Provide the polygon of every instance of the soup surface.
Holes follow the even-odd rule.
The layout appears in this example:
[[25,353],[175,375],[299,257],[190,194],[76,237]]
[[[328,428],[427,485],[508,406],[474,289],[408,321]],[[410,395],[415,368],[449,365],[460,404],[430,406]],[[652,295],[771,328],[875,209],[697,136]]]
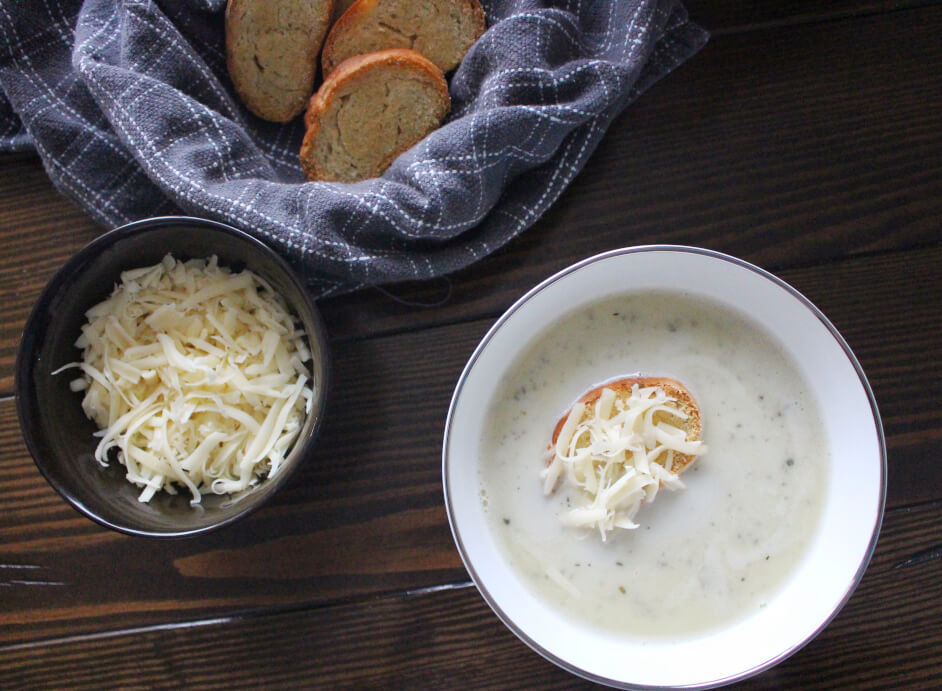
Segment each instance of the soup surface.
[[[784,584],[807,548],[820,517],[829,467],[826,436],[818,406],[797,368],[759,327],[723,306],[677,294],[653,293],[610,298],[556,321],[510,368],[490,406],[481,443],[480,494],[491,528],[516,571],[546,603],[585,623],[640,638],[695,634],[728,625],[763,607]],[[662,491],[636,515],[637,530],[615,529],[603,543],[598,532],[563,526],[559,516],[586,499],[561,484],[553,494],[544,495],[540,473],[553,427],[582,393],[607,380],[637,373],[675,378],[687,386],[699,403],[708,452],[681,476],[686,488],[675,492]]]

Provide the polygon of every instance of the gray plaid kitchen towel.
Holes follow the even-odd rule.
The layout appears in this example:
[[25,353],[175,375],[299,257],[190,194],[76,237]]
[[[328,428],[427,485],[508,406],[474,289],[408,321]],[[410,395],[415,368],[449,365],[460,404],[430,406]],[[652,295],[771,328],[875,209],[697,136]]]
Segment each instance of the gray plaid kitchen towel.
[[446,124],[396,160],[382,177],[353,184],[305,182],[297,160],[304,123],[277,125],[256,119],[236,101],[225,69],[223,0],[0,0],[0,150],[36,149],[54,185],[107,228],[145,217],[182,213],[225,221],[266,241],[303,272],[315,294],[323,296],[364,286],[437,276],[459,269],[490,253],[533,224],[580,171],[614,117],[649,86],[695,53],[706,42],[706,32],[689,22],[683,6],[675,0],[483,0],[489,28],[449,79],[454,108]]

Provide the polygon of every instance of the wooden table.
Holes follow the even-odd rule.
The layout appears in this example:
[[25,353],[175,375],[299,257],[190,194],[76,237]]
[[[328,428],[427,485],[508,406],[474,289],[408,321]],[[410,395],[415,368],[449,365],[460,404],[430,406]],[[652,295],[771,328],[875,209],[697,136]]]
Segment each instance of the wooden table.
[[[803,292],[829,316],[857,354],[872,384],[882,413],[889,451],[888,504],[875,556],[853,598],[827,629],[797,655],[740,687],[942,687],[942,161],[942,3],[916,0],[799,0],[759,3],[689,0],[690,15],[714,33],[704,51],[648,92],[617,119],[582,173],[549,213],[520,238],[470,269],[451,277],[452,295],[440,305],[415,308],[374,289],[323,303],[335,359],[335,386],[319,449],[275,501],[243,522],[195,540],[157,541],[120,536],[81,517],[56,495],[35,469],[20,437],[12,392],[13,359],[26,314],[49,277],[74,251],[101,232],[79,209],[56,194],[33,155],[0,156],[0,537],[0,687],[211,686],[451,688],[564,688],[589,686],[533,653],[500,624],[471,584],[453,544],[443,507],[440,454],[444,420],[452,388],[471,350],[499,314],[532,284],[580,258],[615,247],[647,243],[687,243],[731,253],[772,271]],[[408,302],[437,303],[448,287],[445,281],[392,287],[389,293]]]

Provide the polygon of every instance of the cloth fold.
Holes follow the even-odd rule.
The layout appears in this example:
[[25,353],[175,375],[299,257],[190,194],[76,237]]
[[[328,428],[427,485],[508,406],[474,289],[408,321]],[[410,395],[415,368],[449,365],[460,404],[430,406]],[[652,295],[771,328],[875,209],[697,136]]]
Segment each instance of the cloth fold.
[[646,89],[701,49],[708,34],[689,21],[682,5],[674,0],[483,0],[489,28],[449,79],[453,105],[445,124],[395,161],[382,177],[353,184],[305,182],[297,159],[304,128],[300,118],[284,126],[258,120],[237,102],[225,69],[223,0],[0,0],[0,151],[36,149],[54,185],[107,228],[145,217],[182,213],[224,221],[264,239],[300,270],[318,297],[366,286],[437,276],[462,268],[495,250],[534,223],[581,170],[615,116]]

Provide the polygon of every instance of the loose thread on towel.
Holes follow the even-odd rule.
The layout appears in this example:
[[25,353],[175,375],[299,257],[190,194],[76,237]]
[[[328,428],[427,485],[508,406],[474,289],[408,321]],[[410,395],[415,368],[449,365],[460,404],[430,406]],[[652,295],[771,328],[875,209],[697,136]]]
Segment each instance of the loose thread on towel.
[[447,303],[451,298],[453,291],[453,283],[449,277],[440,277],[439,281],[444,282],[446,289],[445,296],[432,302],[415,301],[397,296],[380,286],[373,286],[376,290],[388,298],[395,302],[409,307],[426,308],[438,307]]

